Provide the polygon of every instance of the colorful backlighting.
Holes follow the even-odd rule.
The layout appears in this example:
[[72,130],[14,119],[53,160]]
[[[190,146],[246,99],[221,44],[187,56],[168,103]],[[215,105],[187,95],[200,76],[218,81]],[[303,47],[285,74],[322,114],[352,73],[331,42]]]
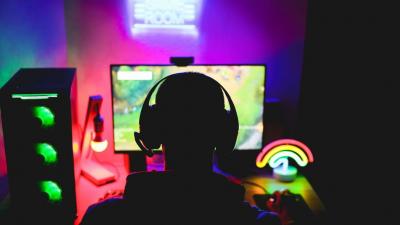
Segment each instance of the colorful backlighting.
[[57,163],[57,152],[52,145],[45,143],[40,143],[36,145],[36,153],[42,156],[44,160],[45,164],[49,165]]
[[33,115],[38,118],[41,122],[41,125],[46,128],[54,126],[55,122],[55,117],[53,113],[48,107],[40,106],[36,106],[34,107],[33,108]]
[[299,166],[304,167],[309,163],[313,162],[314,158],[310,149],[304,144],[296,140],[292,139],[282,139],[273,142],[265,146],[262,150],[257,157],[256,162],[257,167],[261,168],[264,167],[268,164],[274,169],[274,174],[279,176],[279,178],[288,181],[293,180],[297,173],[297,169],[295,167],[289,166],[289,158],[295,161]]
[[54,203],[58,202],[62,200],[62,191],[60,187],[55,182],[51,181],[43,181],[39,183],[40,189],[40,190],[48,195],[48,199],[49,201]]

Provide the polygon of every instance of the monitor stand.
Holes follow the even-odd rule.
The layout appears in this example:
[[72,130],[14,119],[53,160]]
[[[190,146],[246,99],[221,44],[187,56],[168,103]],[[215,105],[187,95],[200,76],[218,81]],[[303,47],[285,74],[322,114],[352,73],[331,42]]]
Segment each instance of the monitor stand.
[[129,164],[130,172],[140,172],[147,171],[147,167],[146,156],[142,151],[133,151],[128,153],[129,159]]

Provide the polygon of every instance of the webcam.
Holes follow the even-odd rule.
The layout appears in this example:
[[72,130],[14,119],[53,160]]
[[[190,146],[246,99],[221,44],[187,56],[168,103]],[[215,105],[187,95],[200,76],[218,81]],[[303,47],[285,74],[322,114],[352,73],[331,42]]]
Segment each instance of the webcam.
[[182,67],[190,65],[194,63],[194,57],[170,57],[170,63],[175,65],[178,66],[182,66]]

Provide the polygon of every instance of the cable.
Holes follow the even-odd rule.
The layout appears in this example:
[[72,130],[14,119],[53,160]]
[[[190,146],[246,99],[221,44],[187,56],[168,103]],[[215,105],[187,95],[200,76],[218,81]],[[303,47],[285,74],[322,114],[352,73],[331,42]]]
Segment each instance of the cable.
[[[229,179],[233,180],[237,180],[238,178],[228,173],[221,170],[218,166],[214,165],[213,164],[213,169],[215,173],[220,174],[228,178]],[[244,180],[240,180],[240,183],[243,184],[247,184],[255,186],[263,190],[265,194],[268,194],[268,191],[262,186],[261,185],[254,182]]]
[[241,181],[242,184],[245,184],[252,185],[261,189],[264,191],[264,194],[268,194],[268,191],[261,185],[254,182],[243,180],[245,181]]

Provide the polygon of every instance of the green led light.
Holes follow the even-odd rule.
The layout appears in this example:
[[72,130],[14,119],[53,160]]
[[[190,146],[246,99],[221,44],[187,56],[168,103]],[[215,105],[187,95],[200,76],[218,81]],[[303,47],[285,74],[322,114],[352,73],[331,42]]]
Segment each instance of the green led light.
[[14,98],[18,98],[22,100],[33,100],[42,99],[57,98],[58,96],[58,94],[54,93],[39,93],[35,94],[12,94],[11,97]]
[[41,181],[39,185],[41,191],[47,194],[50,202],[58,202],[62,200],[62,191],[61,189],[55,182],[51,181]]
[[33,108],[33,115],[36,117],[41,120],[43,128],[44,127],[49,127],[54,126],[55,122],[55,117],[51,110],[49,108],[42,106],[37,106]]
[[52,145],[45,143],[40,143],[36,145],[36,153],[42,156],[43,156],[45,164],[51,165],[49,164],[55,164],[57,161],[57,152]]

